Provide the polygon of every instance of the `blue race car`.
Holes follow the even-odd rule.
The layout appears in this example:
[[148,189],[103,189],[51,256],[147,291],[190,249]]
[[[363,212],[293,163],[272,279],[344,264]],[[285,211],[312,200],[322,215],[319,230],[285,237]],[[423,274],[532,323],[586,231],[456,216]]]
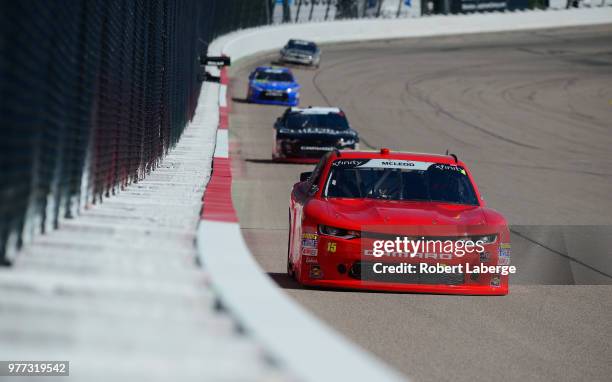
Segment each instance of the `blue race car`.
[[299,94],[300,86],[296,81],[291,71],[287,68],[267,66],[262,66],[256,68],[249,76],[249,82],[247,98],[248,102],[265,104],[269,104],[291,106],[297,106],[299,102]]

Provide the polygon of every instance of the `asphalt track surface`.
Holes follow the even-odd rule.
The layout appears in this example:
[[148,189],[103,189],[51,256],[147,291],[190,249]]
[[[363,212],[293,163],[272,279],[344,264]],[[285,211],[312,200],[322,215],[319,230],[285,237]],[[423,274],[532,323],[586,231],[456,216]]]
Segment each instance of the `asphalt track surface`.
[[449,149],[469,165],[489,206],[503,212],[513,226],[513,261],[519,272],[512,278],[510,294],[504,297],[472,297],[302,289],[285,275],[289,190],[300,174],[313,166],[271,163],[272,124],[285,108],[244,103],[248,73],[257,65],[270,63],[273,54],[239,61],[231,70],[230,152],[233,157],[233,197],[247,245],[266,272],[294,299],[355,342],[417,381],[458,380],[610,380],[612,368],[612,165],[612,26],[384,41],[324,46],[320,70],[293,69],[302,86],[301,105],[340,105],[362,138],[362,148],[388,147],[399,150],[442,153]]

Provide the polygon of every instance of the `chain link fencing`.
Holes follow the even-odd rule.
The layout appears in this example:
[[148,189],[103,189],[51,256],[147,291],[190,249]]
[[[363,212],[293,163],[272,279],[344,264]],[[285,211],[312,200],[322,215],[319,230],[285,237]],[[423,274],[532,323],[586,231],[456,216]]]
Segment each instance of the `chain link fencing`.
[[187,123],[193,116],[201,86],[198,77],[200,71],[199,56],[206,43],[216,36],[231,30],[268,23],[267,0],[229,0],[209,1],[171,0],[100,0],[64,1],[0,1],[0,261],[7,266],[15,251],[36,234],[57,228],[63,218],[72,218],[87,205],[98,203],[133,182],[137,182],[158,166],[162,157],[179,139]]

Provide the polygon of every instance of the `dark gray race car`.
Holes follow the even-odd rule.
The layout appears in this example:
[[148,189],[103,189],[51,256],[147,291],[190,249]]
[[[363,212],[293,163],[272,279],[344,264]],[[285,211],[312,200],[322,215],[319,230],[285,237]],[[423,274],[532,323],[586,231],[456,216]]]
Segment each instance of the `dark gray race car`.
[[308,65],[319,68],[321,52],[316,43],[308,41],[294,39],[290,39],[286,45],[281,50],[279,59],[280,63],[287,63]]
[[278,118],[274,126],[274,143],[272,156],[274,160],[304,163],[316,163],[325,153],[335,150],[358,149],[359,136],[357,132],[351,128],[345,115],[338,107],[314,107],[302,108],[292,107],[287,109],[283,115]]

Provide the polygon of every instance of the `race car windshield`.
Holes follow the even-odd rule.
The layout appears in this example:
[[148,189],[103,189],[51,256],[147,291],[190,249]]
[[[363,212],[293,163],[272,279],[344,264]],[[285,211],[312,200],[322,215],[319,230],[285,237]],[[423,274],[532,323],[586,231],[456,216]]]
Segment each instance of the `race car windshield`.
[[296,113],[294,114],[290,114],[287,118],[286,127],[295,130],[307,128],[322,128],[342,131],[350,128],[346,119],[343,115],[337,113],[319,114],[306,114]]
[[315,52],[316,50],[316,45],[313,43],[302,42],[290,41],[287,46],[288,49],[305,50],[303,51]]
[[382,168],[367,167],[349,168],[333,168],[326,186],[324,195],[328,197],[347,198],[367,198],[398,201],[427,201],[469,205],[478,205],[477,197],[470,181],[463,168],[447,165],[433,164],[426,169]]
[[278,72],[262,71],[258,71],[256,74],[254,79],[260,81],[264,81],[287,82],[293,82],[293,78],[291,74],[287,72]]

